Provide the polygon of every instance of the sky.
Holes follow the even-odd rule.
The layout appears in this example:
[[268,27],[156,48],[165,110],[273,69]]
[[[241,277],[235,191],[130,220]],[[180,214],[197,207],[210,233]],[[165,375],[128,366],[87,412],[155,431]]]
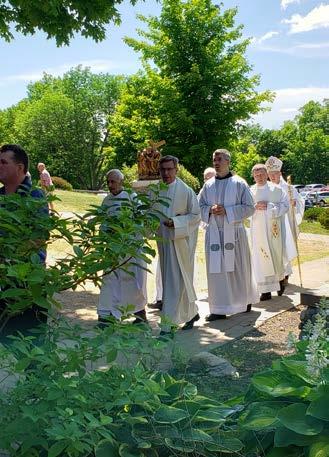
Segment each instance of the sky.
[[[266,128],[279,128],[285,120],[292,119],[298,113],[298,109],[310,100],[321,101],[325,98],[329,98],[329,2],[314,0],[223,0],[223,9],[237,7],[236,25],[243,24],[243,37],[250,38],[251,42],[247,52],[247,59],[253,67],[253,73],[260,75],[261,80],[258,90],[268,89],[276,93],[275,101],[270,106],[271,110],[256,116],[254,120]],[[0,109],[11,106],[26,96],[27,84],[41,78],[44,71],[53,75],[60,75],[77,65],[89,66],[94,73],[105,72],[116,74],[133,74],[140,68],[139,56],[123,42],[123,36],[136,36],[136,27],[143,26],[136,18],[137,13],[148,15],[159,15],[161,5],[154,0],[140,1],[133,8],[127,0],[120,8],[122,22],[120,26],[108,26],[106,39],[101,44],[77,35],[68,46],[57,48],[54,40],[47,40],[44,34],[40,32],[32,36],[15,35],[15,40],[10,43],[0,41],[0,52],[2,63],[0,78]]]

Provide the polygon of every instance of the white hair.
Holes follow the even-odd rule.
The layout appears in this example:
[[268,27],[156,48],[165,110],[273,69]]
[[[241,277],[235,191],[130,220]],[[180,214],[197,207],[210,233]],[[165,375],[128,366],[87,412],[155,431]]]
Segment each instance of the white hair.
[[213,154],[213,159],[214,157],[214,156],[218,154],[222,154],[226,159],[226,160],[230,161],[231,159],[231,153],[226,149],[216,149]]
[[122,181],[124,180],[124,176],[122,172],[118,169],[112,169],[107,172],[106,177],[107,179],[109,176],[110,175],[114,175],[119,179]]
[[205,169],[203,173],[204,175],[210,173],[212,173],[215,177],[216,173],[216,171],[213,167],[209,167]]

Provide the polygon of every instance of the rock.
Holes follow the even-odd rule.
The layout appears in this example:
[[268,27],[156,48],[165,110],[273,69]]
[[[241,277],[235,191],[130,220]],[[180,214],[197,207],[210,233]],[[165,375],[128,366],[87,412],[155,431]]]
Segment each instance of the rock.
[[239,375],[235,367],[223,357],[217,356],[211,353],[203,351],[191,357],[188,365],[191,371],[206,371],[211,376],[217,377],[228,376],[232,377],[237,378]]

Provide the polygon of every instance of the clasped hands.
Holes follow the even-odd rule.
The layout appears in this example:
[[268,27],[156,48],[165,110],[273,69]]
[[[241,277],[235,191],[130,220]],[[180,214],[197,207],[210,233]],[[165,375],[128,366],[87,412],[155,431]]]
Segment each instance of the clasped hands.
[[257,203],[256,202],[255,209],[258,210],[266,210],[267,208],[267,204],[269,203],[265,201],[261,201]]
[[210,214],[221,216],[222,216],[226,215],[226,211],[224,206],[218,204],[214,204],[216,205],[211,206],[210,210]]
[[174,223],[172,219],[170,218],[166,220],[162,223],[167,227],[172,228],[174,228]]

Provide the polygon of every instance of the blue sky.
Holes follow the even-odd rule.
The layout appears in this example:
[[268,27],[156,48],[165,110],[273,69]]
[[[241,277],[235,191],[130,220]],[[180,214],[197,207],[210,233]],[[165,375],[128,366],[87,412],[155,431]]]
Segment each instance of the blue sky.
[[[256,121],[267,128],[278,128],[284,120],[293,118],[303,104],[310,100],[321,100],[329,97],[329,2],[315,0],[223,0],[225,9],[235,7],[239,8],[235,23],[244,25],[243,36],[253,38],[246,57],[253,66],[253,71],[261,76],[260,90],[269,89],[276,92],[276,99],[270,112],[264,113],[256,117]],[[17,35],[12,43],[0,42],[0,51],[3,64],[0,79],[0,108],[5,108],[17,102],[26,95],[26,87],[29,82],[38,80],[44,71],[58,75],[79,64],[91,67],[92,71],[129,74],[135,72],[139,67],[138,55],[122,42],[123,36],[136,36],[135,29],[141,24],[135,19],[136,13],[157,15],[160,10],[160,4],[153,0],[146,0],[133,7],[127,2],[120,7],[122,22],[120,27],[109,27],[107,39],[99,44],[79,36],[73,39],[69,47],[57,48],[54,40],[46,40],[42,32],[32,36]]]

